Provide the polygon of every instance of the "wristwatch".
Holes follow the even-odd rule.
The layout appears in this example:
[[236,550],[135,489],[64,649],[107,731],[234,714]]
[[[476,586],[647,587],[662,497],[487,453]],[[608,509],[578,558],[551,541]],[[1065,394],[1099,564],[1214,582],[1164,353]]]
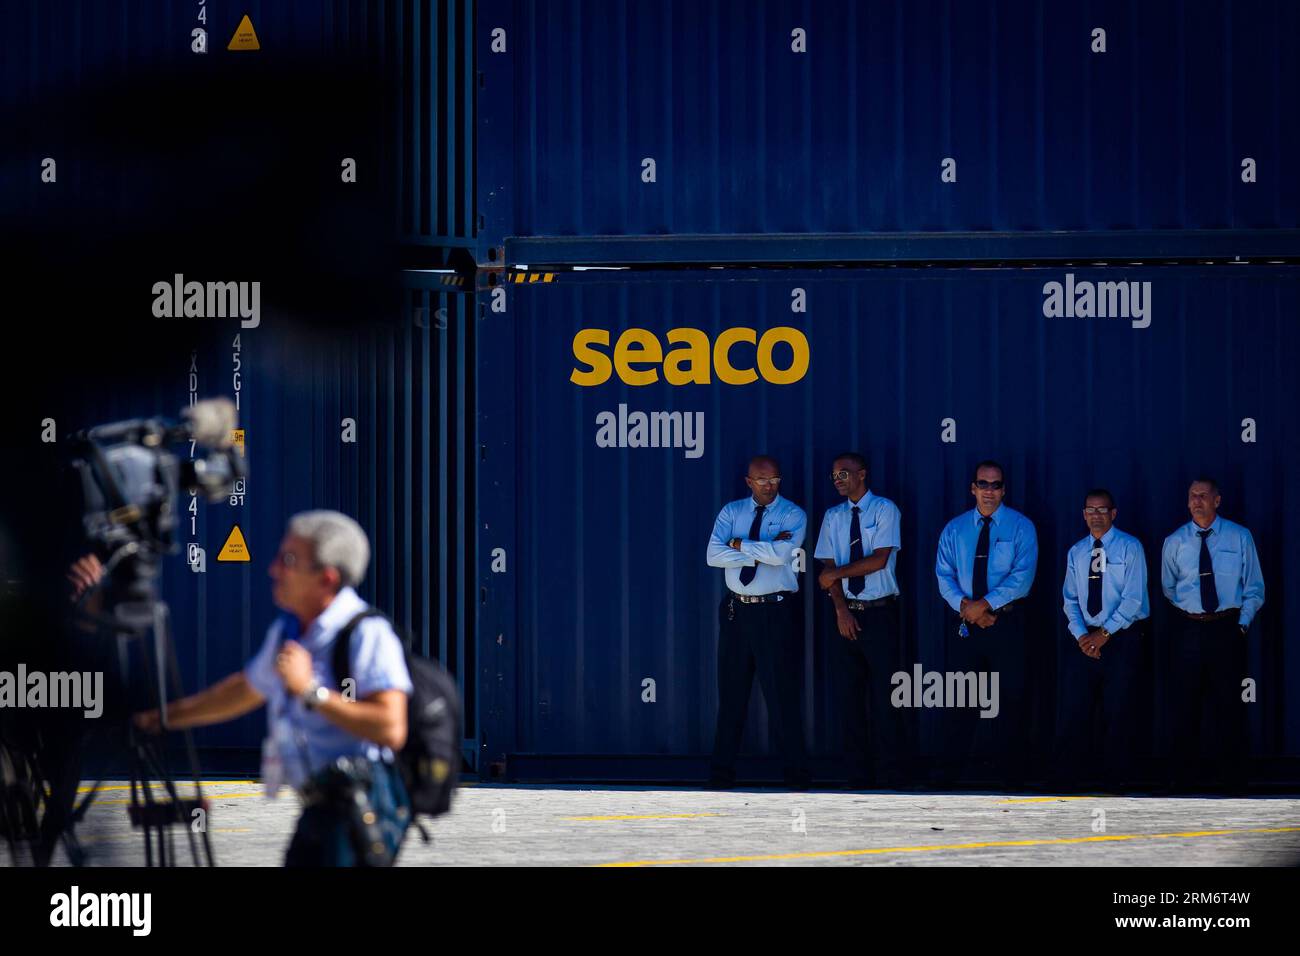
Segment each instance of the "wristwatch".
[[304,707],[308,710],[314,710],[320,705],[327,701],[329,697],[329,689],[314,678],[311,683],[302,693],[300,699]]
[[1103,626],[1100,632],[1103,637],[1108,639],[1112,634]]

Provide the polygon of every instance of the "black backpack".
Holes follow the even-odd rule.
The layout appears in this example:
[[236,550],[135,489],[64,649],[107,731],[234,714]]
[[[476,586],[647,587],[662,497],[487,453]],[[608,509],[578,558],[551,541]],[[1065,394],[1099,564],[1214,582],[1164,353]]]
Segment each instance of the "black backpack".
[[[408,700],[408,731],[405,745],[397,757],[411,801],[413,814],[439,815],[448,812],[458,782],[462,759],[460,751],[461,739],[460,705],[454,680],[439,663],[413,653],[409,640],[402,639],[405,660],[414,690]],[[381,610],[370,608],[353,617],[338,633],[333,644],[331,661],[335,679],[341,685],[350,675],[350,640],[357,625],[366,617],[386,617]]]

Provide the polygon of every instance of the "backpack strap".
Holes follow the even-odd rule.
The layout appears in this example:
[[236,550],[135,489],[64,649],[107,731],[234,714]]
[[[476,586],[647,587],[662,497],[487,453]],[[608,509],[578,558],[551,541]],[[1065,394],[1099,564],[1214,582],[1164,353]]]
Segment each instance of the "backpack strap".
[[331,666],[335,680],[341,689],[344,680],[351,676],[350,657],[350,644],[353,633],[362,620],[371,617],[386,617],[385,613],[375,608],[368,608],[357,614],[340,629],[333,642],[331,652]]

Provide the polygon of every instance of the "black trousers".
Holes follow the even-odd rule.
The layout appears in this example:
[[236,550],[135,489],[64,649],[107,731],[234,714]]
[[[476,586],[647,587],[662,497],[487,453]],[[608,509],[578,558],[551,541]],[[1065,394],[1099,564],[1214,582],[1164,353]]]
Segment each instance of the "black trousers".
[[903,724],[901,711],[891,705],[892,676],[900,670],[899,626],[899,603],[895,600],[886,605],[850,612],[861,628],[855,641],[844,638],[833,628],[831,632],[839,647],[836,676],[837,703],[843,727],[846,772],[851,785],[863,785],[870,781],[885,786],[896,786],[902,783]]
[[[1056,735],[1054,777],[1061,783],[1079,784],[1097,779],[1098,751],[1102,765],[1099,777],[1110,785],[1131,782],[1143,768],[1138,759],[1146,753],[1145,722],[1141,719],[1142,669],[1148,649],[1148,622],[1143,619],[1112,635],[1102,648],[1100,659],[1090,658],[1076,647],[1066,648]],[[1100,718],[1099,735],[1094,721]]]
[[734,618],[728,619],[729,594],[720,605],[720,634],[718,652],[718,680],[719,702],[711,775],[716,780],[735,781],[734,764],[742,739],[754,676],[758,676],[770,722],[780,743],[786,784],[807,784],[807,762],[798,681],[800,668],[792,601],[788,598],[778,603],[746,604],[734,601]]
[[1241,786],[1245,781],[1246,726],[1242,682],[1246,676],[1246,638],[1240,633],[1238,612],[1214,621],[1195,621],[1175,612],[1170,661],[1174,685],[1172,734],[1173,782],[1178,788],[1202,783],[1218,786]]
[[946,664],[948,672],[973,672],[987,675],[988,687],[993,688],[993,674],[997,675],[997,712],[995,717],[982,717],[979,706],[945,707],[943,762],[936,777],[944,784],[977,775],[974,747],[978,730],[988,736],[994,770],[1001,781],[1014,784],[1024,780],[1027,743],[1025,696],[1026,666],[1026,631],[1025,608],[1018,607],[997,616],[996,624],[988,628],[968,624],[969,637],[958,636],[960,618],[953,614],[945,615]]

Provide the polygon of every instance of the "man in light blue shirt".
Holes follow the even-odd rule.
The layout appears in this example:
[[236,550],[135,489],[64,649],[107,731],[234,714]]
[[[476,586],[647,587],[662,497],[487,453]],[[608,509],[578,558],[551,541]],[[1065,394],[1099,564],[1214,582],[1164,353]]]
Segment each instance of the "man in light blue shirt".
[[707,548],[707,564],[724,570],[726,589],[719,611],[718,679],[719,705],[709,787],[726,790],[735,784],[735,759],[741,743],[753,680],[756,674],[782,750],[785,782],[790,789],[807,789],[809,782],[797,677],[799,670],[799,633],[789,598],[799,589],[793,554],[801,547],[806,531],[805,511],[779,495],[781,479],[779,462],[765,454],[750,460],[745,480],[751,495],[726,504],[717,517]]
[[1086,493],[1082,516],[1089,533],[1069,549],[1062,592],[1071,646],[1064,661],[1062,694],[1057,732],[1055,784],[1069,789],[1091,781],[1088,746],[1098,740],[1092,732],[1095,710],[1100,706],[1102,721],[1101,747],[1105,761],[1105,785],[1112,789],[1123,789],[1132,782],[1136,770],[1133,755],[1143,748],[1139,710],[1141,665],[1147,650],[1147,620],[1149,616],[1146,560],[1140,540],[1113,526],[1118,512],[1112,493],[1098,487]]
[[[1246,633],[1264,602],[1264,581],[1251,531],[1218,515],[1221,496],[1217,483],[1211,478],[1197,478],[1188,489],[1189,522],[1166,537],[1162,552],[1162,591],[1175,610],[1176,625],[1172,640],[1175,694],[1175,788],[1182,789],[1198,782],[1198,757],[1208,756],[1212,764],[1207,781],[1213,789],[1235,791],[1244,784],[1245,706],[1241,698],[1242,681],[1246,676]],[[1207,720],[1208,732],[1201,734],[1201,719]]]
[[[413,689],[401,643],[385,618],[358,618],[368,607],[352,587],[364,578],[370,545],[359,524],[336,511],[313,511],[294,515],[270,568],[273,600],[284,612],[271,625],[260,651],[246,667],[211,687],[167,705],[167,729],[182,729],[233,720],[267,703],[269,736],[264,749],[263,782],[272,797],[283,781],[298,789],[306,804],[285,860],[289,866],[346,866],[393,861],[410,820],[409,797],[392,755],[403,747],[407,733],[407,701]],[[369,842],[359,841],[351,806],[334,799],[342,786],[360,788],[373,811]],[[330,664],[335,640],[351,624],[349,685],[343,685]],[[162,724],[158,710],[136,714],[135,722],[142,730],[157,732]],[[360,855],[355,847],[379,842],[384,849]],[[347,769],[347,784],[338,777],[342,767]]]
[[[1022,601],[1028,594],[1035,574],[1038,550],[1035,528],[1028,518],[1002,503],[1006,493],[1003,467],[993,460],[977,464],[969,488],[976,507],[949,522],[940,535],[936,559],[936,575],[940,594],[954,613],[944,623],[948,671],[998,674],[998,708],[994,723],[995,754],[1005,781],[1012,786],[1023,784],[1025,749],[1023,705],[1026,669],[1026,631]],[[966,770],[979,712],[973,707],[950,707],[946,715],[946,766],[940,768],[937,782],[946,787]]]
[[892,501],[874,494],[869,488],[867,462],[860,453],[846,451],[834,460],[830,475],[837,491],[845,500],[825,512],[814,556],[824,563],[818,584],[829,594],[838,633],[835,674],[837,705],[841,713],[849,789],[867,789],[874,784],[890,789],[902,785],[902,733],[900,709],[891,706],[892,678],[900,669],[898,586],[895,575],[896,552],[901,546],[899,509]]

